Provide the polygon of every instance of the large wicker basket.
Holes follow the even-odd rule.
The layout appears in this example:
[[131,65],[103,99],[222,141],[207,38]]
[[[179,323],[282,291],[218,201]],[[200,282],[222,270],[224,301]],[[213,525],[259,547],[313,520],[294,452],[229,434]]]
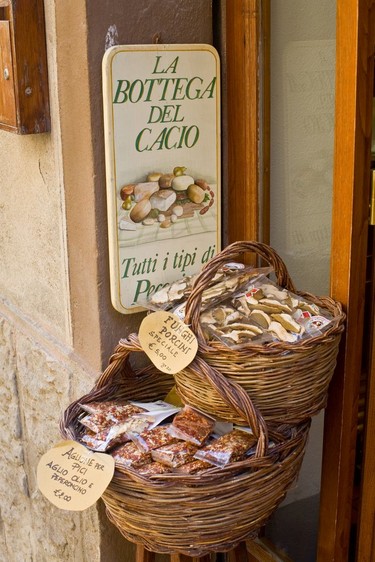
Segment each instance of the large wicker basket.
[[[283,261],[272,248],[265,244],[254,242],[237,242],[227,247],[207,264],[197,278],[187,303],[185,321],[197,336],[199,341],[199,354],[208,364],[221,372],[230,380],[239,384],[247,391],[265,419],[289,423],[298,423],[318,413],[326,404],[328,387],[334,371],[340,339],[344,328],[345,316],[339,303],[328,297],[317,297],[311,294],[296,291]],[[203,291],[207,288],[215,273],[220,267],[247,252],[252,252],[274,268],[277,282],[282,287],[313,302],[329,311],[333,318],[331,326],[320,335],[291,344],[277,341],[265,344],[246,343],[239,349],[230,348],[218,340],[206,341],[200,323],[201,301]],[[197,371],[197,366],[195,362],[175,376],[178,391],[185,402],[209,413],[242,424],[240,417],[230,410],[217,389],[208,385],[206,380]]]
[[[257,438],[256,454],[246,460],[230,464],[223,468],[212,468],[198,475],[187,475],[175,474],[154,476],[148,479],[131,470],[117,467],[112,481],[102,497],[105,503],[108,517],[128,540],[143,545],[154,552],[171,553],[181,553],[192,556],[199,556],[208,552],[229,550],[243,540],[254,537],[278,506],[297,477],[304,453],[309,429],[309,421],[294,427],[283,425],[268,428],[247,394],[242,388],[223,377],[197,358],[197,369],[209,384],[219,385],[222,378],[222,397],[244,422],[251,427]],[[159,372],[152,366],[136,370],[131,364],[130,357],[141,350],[137,336],[131,335],[128,340],[121,340],[107,368],[97,382],[92,391],[69,406],[61,422],[62,433],[65,438],[79,440],[81,429],[79,419],[82,414],[80,403],[116,398],[151,400],[163,398],[174,383],[169,376]],[[274,446],[268,449],[269,439],[273,441]]]

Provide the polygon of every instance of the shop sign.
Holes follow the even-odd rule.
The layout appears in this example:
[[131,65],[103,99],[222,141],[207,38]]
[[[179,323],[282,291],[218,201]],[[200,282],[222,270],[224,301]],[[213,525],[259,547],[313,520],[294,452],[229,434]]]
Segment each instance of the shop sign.
[[147,298],[169,282],[198,272],[206,262],[220,250],[220,126],[219,61],[217,53],[210,45],[146,45],[142,46],[118,46],[108,49],[103,60],[103,88],[105,145],[111,293],[113,306],[123,314],[141,311]]

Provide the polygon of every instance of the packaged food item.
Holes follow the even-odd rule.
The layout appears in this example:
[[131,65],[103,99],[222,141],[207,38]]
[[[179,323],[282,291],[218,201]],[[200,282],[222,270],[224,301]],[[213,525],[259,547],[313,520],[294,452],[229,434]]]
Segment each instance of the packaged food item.
[[143,432],[151,426],[153,422],[153,418],[139,417],[134,416],[123,423],[114,425],[110,428],[107,434],[107,439],[108,443],[114,442],[117,439],[122,439],[122,442],[127,441],[131,439],[131,435]]
[[176,472],[186,474],[198,474],[210,468],[212,468],[212,464],[202,460],[194,460],[192,461],[187,463],[177,468],[176,467]]
[[110,453],[113,457],[115,461],[116,465],[127,468],[133,468],[135,469],[152,462],[152,458],[150,453],[142,451],[135,443],[129,442],[116,448]]
[[166,424],[167,425],[158,426],[150,430],[143,431],[142,433],[138,433],[130,432],[130,439],[137,444],[139,448],[145,451],[149,451],[178,441],[168,432],[170,425]]
[[114,423],[119,423],[137,414],[142,413],[144,409],[127,401],[122,402],[112,400],[114,401],[95,402],[84,404],[80,404],[81,408],[88,413],[94,415],[102,416]]
[[172,468],[158,462],[152,461],[152,462],[142,466],[137,469],[137,473],[143,476],[150,477],[160,474],[170,473],[172,472]]
[[180,441],[152,450],[151,453],[152,459],[157,462],[164,464],[172,468],[178,467],[192,460],[194,455],[197,451],[197,447],[191,443]]
[[[249,342],[264,343],[277,340],[292,343],[296,342],[301,339],[320,335],[331,323],[332,317],[328,311],[320,308],[315,304],[273,283],[268,277],[261,275],[251,281],[240,290],[236,292],[230,300],[224,301],[217,306],[204,311],[201,316],[201,322],[203,326],[205,335],[210,339],[217,338],[230,347],[237,347]],[[233,311],[237,311],[237,316]]]
[[214,419],[202,413],[190,406],[186,405],[180,412],[176,414],[168,430],[171,435],[176,438],[193,443],[200,446],[204,443],[211,433],[214,427],[215,423]]
[[232,462],[237,461],[244,457],[249,450],[256,444],[256,438],[250,433],[242,430],[234,429],[234,430],[214,440],[210,443],[196,452],[194,458],[205,461],[215,466],[223,467]]
[[[208,286],[202,294],[202,311],[213,303],[226,298],[231,295],[251,279],[254,279],[261,274],[266,275],[272,271],[272,267],[257,268],[246,266],[241,263],[231,262],[221,267],[213,277]],[[190,294],[194,283],[198,274],[190,276],[186,276],[169,284],[164,285],[164,287],[149,297],[147,301],[138,303],[141,305],[152,310],[170,310],[175,309],[186,301]]]
[[95,433],[99,433],[109,428],[113,425],[113,421],[106,416],[108,415],[101,413],[97,413],[95,414],[89,414],[80,419],[80,423],[88,429]]
[[152,429],[152,428],[157,426],[164,422],[173,415],[180,410],[180,407],[167,402],[162,400],[157,400],[159,401],[146,403],[140,402],[132,402],[132,404],[141,408],[145,410],[136,417],[145,418],[152,421],[152,422],[148,429]]
[[94,432],[84,434],[81,438],[81,442],[85,444],[88,448],[98,452],[105,452],[114,447],[130,440],[128,436],[124,435],[115,439],[108,440],[108,435],[109,429],[99,433],[92,433]]
[[98,434],[88,429],[80,436],[80,441],[87,447],[90,449],[94,450],[102,444],[103,443],[96,438]]

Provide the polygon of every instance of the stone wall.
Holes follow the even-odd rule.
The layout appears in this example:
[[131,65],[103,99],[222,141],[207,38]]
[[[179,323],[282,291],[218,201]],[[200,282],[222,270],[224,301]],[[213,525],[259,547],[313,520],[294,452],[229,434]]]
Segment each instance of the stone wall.
[[95,506],[81,513],[77,512],[60,511],[52,506],[37,489],[36,470],[39,458],[51,447],[59,441],[59,417],[64,408],[76,397],[82,394],[92,386],[92,377],[74,362],[60,361],[31,336],[16,328],[9,319],[2,317],[0,321],[0,425],[1,429],[0,444],[1,471],[0,486],[1,505],[0,510],[0,561],[7,562],[57,561],[94,562],[100,560],[100,544],[98,512]]

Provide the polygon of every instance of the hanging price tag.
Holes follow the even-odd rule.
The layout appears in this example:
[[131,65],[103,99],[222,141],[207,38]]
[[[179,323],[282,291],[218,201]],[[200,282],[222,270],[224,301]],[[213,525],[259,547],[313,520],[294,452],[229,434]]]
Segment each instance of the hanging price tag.
[[107,454],[91,452],[82,445],[74,441],[62,441],[42,456],[38,464],[37,473],[38,488],[47,499],[58,508],[73,511],[81,511],[93,505],[101,496],[109,484],[113,476],[115,464],[113,457]]
[[140,326],[139,331],[139,341],[144,351],[159,370],[166,373],[175,374],[184,368],[193,361],[198,349],[198,344],[197,339],[193,332],[175,315],[165,311],[158,311],[145,317]]

